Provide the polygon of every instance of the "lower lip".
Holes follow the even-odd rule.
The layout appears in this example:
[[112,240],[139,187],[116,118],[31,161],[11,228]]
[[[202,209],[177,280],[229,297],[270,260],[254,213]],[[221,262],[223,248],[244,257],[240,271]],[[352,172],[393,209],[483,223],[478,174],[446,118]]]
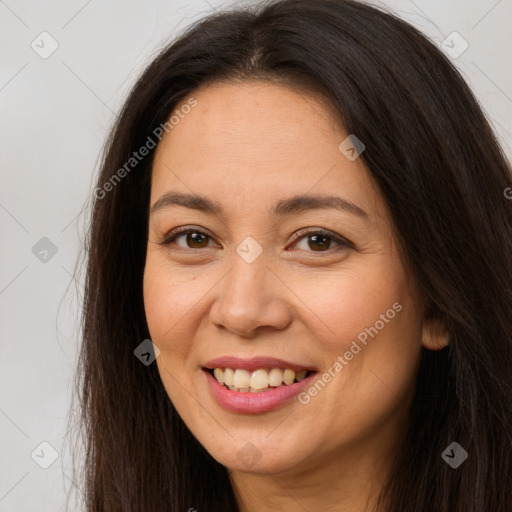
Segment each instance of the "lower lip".
[[233,412],[247,414],[254,414],[267,412],[275,409],[289,402],[298,395],[310,384],[311,380],[317,373],[313,373],[306,378],[299,382],[275,388],[269,391],[259,392],[239,392],[230,390],[216,380],[209,371],[202,369],[205,375],[211,392],[219,405],[225,409]]

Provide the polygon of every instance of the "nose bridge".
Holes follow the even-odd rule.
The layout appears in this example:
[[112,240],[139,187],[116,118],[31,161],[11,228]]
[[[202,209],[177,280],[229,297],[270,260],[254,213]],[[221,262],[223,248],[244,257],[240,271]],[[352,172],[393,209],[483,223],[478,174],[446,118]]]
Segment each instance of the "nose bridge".
[[[248,317],[252,316],[259,311],[260,313],[271,298],[274,292],[270,289],[268,277],[268,259],[266,255],[262,253],[254,259],[247,259],[239,254],[244,248],[244,243],[240,245],[231,257],[231,269],[227,276],[221,299],[223,304],[224,311],[232,316]],[[253,249],[249,249],[248,256]]]
[[247,240],[239,245],[233,253],[230,263],[231,268],[225,277],[221,290],[212,308],[211,315],[212,321],[225,327],[239,334],[248,335],[257,328],[263,326],[271,326],[279,329],[285,327],[289,321],[289,312],[283,292],[283,286],[270,269],[267,254],[257,248],[253,241]]

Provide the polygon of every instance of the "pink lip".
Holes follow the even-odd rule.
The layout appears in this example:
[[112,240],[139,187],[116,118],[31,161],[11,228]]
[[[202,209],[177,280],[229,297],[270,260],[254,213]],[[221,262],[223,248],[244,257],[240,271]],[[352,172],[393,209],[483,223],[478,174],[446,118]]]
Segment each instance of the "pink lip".
[[[316,373],[311,374],[300,382],[282,386],[271,390],[257,393],[232,391],[227,388],[216,380],[207,369],[203,369],[210,390],[213,396],[219,405],[225,409],[233,412],[245,414],[252,414],[263,413],[277,408],[287,403],[302,392],[311,382]],[[283,368],[280,365],[270,365],[270,367],[274,367]],[[257,368],[268,368],[269,366],[264,365]],[[237,368],[246,369],[239,366],[234,366]],[[218,365],[217,367],[223,367],[223,365]]]
[[308,370],[309,371],[317,371],[316,369],[310,366],[305,366],[285,361],[284,360],[275,358],[262,356],[249,359],[243,359],[231,356],[227,356],[214,359],[204,364],[204,367],[210,369],[220,368],[243,369],[249,371],[253,371],[259,369],[270,369],[274,368],[289,369],[296,371]]

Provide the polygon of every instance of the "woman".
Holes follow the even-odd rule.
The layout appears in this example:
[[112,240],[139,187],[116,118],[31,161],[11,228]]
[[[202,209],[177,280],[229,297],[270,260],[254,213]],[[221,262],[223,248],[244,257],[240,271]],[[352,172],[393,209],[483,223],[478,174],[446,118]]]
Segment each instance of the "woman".
[[125,103],[108,142],[95,194],[90,235],[79,377],[86,443],[85,490],[87,511],[269,511],[279,510],[463,512],[508,512],[512,496],[512,376],[512,236],[511,169],[472,93],[447,58],[415,29],[391,14],[351,0],[282,0],[255,8],[215,14],[196,24],[161,52],[142,74]]

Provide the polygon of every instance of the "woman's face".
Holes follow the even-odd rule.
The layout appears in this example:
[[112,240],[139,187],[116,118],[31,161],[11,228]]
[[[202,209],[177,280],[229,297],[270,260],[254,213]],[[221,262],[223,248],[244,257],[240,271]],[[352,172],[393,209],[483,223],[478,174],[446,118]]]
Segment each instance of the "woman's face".
[[[144,281],[145,310],[152,341],[161,351],[156,363],[167,394],[190,430],[217,461],[237,472],[289,474],[335,463],[343,456],[355,473],[362,464],[371,468],[388,457],[405,424],[419,362],[423,325],[423,303],[412,279],[407,279],[392,233],[390,217],[350,139],[331,120],[328,108],[318,97],[266,82],[221,83],[198,90],[183,106],[156,150],[152,177],[149,230]],[[210,374],[213,369],[220,380],[226,380],[231,389]],[[173,236],[177,227],[191,231]]]

